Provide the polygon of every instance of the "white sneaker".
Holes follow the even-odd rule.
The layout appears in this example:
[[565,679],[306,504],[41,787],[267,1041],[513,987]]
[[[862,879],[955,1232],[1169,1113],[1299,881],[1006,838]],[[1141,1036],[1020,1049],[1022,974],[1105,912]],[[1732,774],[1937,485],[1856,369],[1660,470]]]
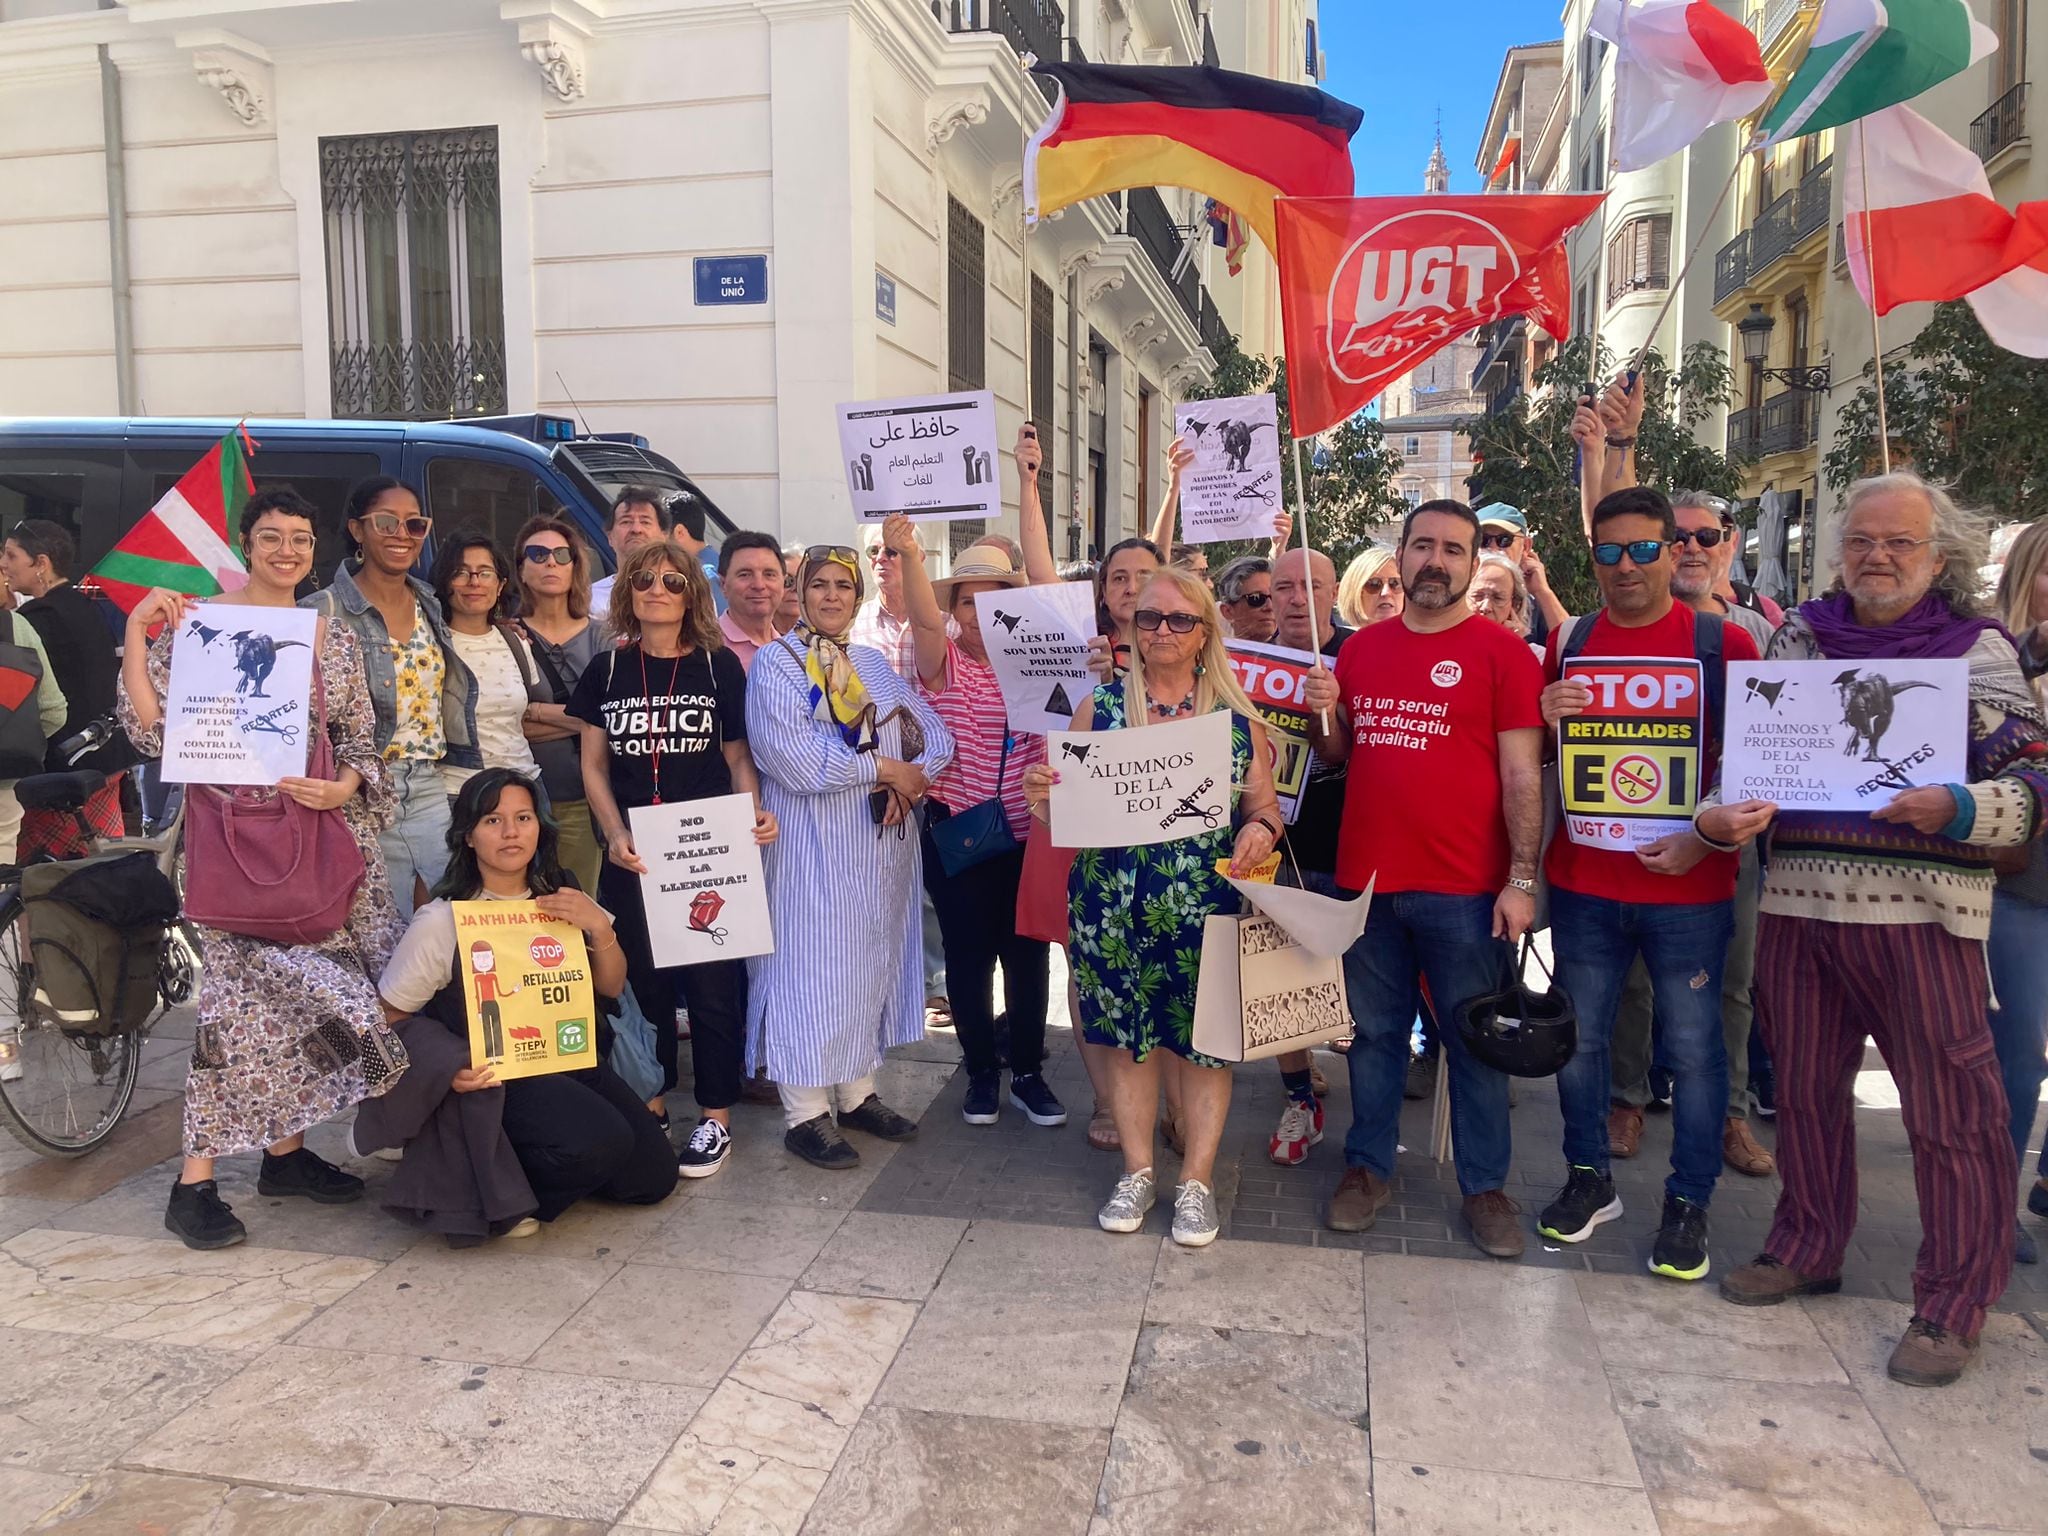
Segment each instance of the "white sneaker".
[[537,1234],[540,1229],[540,1224],[534,1216],[523,1217],[502,1235],[507,1238],[527,1238]]
[[1203,1247],[1214,1241],[1220,1229],[1220,1218],[1212,1191],[1200,1181],[1188,1180],[1177,1188],[1171,1236],[1176,1243],[1188,1247]]
[[1127,1173],[1120,1178],[1110,1198],[1098,1213],[1098,1223],[1104,1231],[1124,1234],[1137,1232],[1142,1226],[1146,1216],[1156,1203],[1156,1182],[1150,1168],[1134,1173]]

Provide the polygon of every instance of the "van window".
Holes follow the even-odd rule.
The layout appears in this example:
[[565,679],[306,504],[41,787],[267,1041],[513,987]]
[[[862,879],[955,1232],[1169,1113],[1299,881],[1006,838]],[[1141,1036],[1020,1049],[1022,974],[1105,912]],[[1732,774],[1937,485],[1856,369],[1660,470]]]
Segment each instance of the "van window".
[[563,504],[533,472],[516,463],[443,455],[429,459],[426,474],[427,512],[433,519],[436,544],[453,536],[474,533],[492,539],[509,558],[517,532],[533,515],[563,515]]
[[120,455],[115,451],[25,448],[0,451],[0,538],[24,519],[35,518],[56,522],[70,532],[80,545],[81,571],[102,555],[127,524],[119,522]]
[[[344,512],[347,493],[357,483],[385,472],[379,457],[370,453],[351,454],[296,451],[287,448],[259,449],[249,460],[253,482],[258,491],[285,485],[312,502],[317,511],[315,529],[318,541],[311,590],[327,585],[348,551]],[[133,450],[132,457],[141,472],[146,498],[139,505],[124,509],[129,514],[123,528],[132,524],[191,469],[198,457],[187,449],[169,450]],[[230,508],[227,531],[230,543],[239,548],[237,532],[240,507]]]

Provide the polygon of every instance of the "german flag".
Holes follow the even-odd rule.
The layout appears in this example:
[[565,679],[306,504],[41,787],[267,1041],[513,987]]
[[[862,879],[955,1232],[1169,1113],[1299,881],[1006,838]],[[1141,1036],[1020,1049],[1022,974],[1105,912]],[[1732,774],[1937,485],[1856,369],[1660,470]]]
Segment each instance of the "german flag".
[[1140,186],[1182,187],[1206,195],[1241,214],[1270,250],[1276,248],[1275,199],[1282,197],[1350,197],[1354,187],[1349,142],[1362,120],[1362,111],[1317,89],[1215,68],[1039,64],[1033,72],[1054,82],[1058,90],[1050,115],[1025,147],[1023,196],[1031,220],[1089,198]]

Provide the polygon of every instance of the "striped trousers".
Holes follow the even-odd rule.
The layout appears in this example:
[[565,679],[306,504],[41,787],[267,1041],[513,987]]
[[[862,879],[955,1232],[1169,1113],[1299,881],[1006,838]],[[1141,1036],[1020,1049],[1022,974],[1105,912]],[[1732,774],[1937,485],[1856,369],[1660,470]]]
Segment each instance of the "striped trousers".
[[1896,1083],[1911,1150],[1923,1233],[1913,1275],[1916,1314],[1952,1331],[1974,1336],[2008,1281],[2014,1250],[2013,1192],[2017,1169],[2000,1071],[1985,1016],[1988,985],[1983,942],[1955,937],[1935,924],[1887,925],[1834,923],[1765,913],[1760,919],[1756,967],[1758,1016],[1777,1071],[1777,1155],[1783,1187],[1765,1249],[1783,1263],[1814,1277],[1838,1275],[1858,1213],[1853,1091],[1866,1035],[1874,1039]]

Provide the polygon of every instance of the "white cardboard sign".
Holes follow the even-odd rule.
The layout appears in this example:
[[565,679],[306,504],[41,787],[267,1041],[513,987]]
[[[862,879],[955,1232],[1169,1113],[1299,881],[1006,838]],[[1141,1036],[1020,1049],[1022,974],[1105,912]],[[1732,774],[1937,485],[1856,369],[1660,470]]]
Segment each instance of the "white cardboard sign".
[[1094,595],[1089,583],[1067,582],[982,592],[975,596],[981,636],[1002,693],[1011,730],[1036,734],[1070,727],[1075,713],[1090,699],[1096,680],[1087,663],[1089,639],[1095,631]]
[[630,809],[629,818],[634,847],[649,872],[640,878],[653,961],[659,967],[689,965],[772,953],[775,947],[767,903],[760,850],[754,839],[755,808],[751,795],[740,794]]
[[1124,848],[1172,841],[1232,826],[1232,762],[1229,714],[1218,710],[1202,716],[1142,727],[1083,732],[1052,732],[1047,737],[1048,760],[1059,776],[1050,793],[1051,840],[1059,848]]
[[1202,544],[1235,539],[1270,539],[1282,504],[1283,482],[1275,395],[1270,394],[1187,401],[1175,407],[1176,433],[1192,446],[1196,458],[1183,475],[1180,500],[1181,537],[1185,543]]
[[174,643],[163,725],[162,777],[167,781],[219,785],[275,785],[281,778],[305,775],[314,721],[311,694],[318,615],[312,611],[214,602],[187,608]]
[[1880,659],[1862,662],[1820,660],[1731,663],[1728,671],[1722,800],[1768,799],[1784,810],[1874,810],[1909,788],[1966,781],[1968,665],[1964,659],[1927,661]]
[[920,521],[1001,517],[1001,489],[993,393],[984,391],[843,404],[838,407],[839,433],[855,515],[863,522],[878,522],[898,511]]

